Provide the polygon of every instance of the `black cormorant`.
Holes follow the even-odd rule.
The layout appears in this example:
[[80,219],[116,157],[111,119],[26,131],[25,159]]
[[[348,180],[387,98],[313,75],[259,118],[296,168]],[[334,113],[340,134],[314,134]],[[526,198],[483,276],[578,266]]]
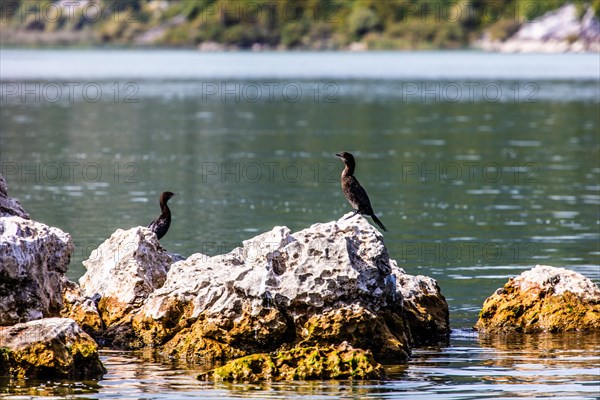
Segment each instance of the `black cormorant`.
[[156,218],[148,227],[151,230],[156,234],[159,240],[166,234],[170,226],[171,220],[171,212],[166,203],[176,194],[168,191],[161,193],[159,202],[161,209],[161,215]]
[[344,162],[345,167],[341,175],[341,184],[343,192],[345,196],[353,208],[355,213],[351,216],[358,214],[369,215],[378,226],[385,231],[387,231],[387,229],[382,222],[378,219],[373,210],[367,193],[354,176],[355,164],[354,156],[351,153],[345,152],[334,154]]

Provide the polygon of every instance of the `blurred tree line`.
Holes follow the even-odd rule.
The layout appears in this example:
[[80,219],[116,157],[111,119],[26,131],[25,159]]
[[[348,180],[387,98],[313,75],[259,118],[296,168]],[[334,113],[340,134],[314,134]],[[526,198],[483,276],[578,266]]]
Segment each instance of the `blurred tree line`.
[[93,44],[195,46],[201,43],[216,43],[224,47],[247,48],[254,46],[290,49],[339,49],[358,44],[358,48],[381,49],[425,49],[466,47],[487,30],[494,39],[505,39],[515,32],[522,23],[535,20],[539,16],[568,2],[575,3],[582,16],[589,4],[600,16],[600,0],[181,0],[177,1],[151,0],[9,0],[0,2],[0,42],[18,44],[30,37],[57,36],[56,44]]

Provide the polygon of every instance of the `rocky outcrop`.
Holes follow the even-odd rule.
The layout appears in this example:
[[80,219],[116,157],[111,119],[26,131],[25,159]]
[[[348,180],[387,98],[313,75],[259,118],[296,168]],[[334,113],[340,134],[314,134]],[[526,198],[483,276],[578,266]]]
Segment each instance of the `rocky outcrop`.
[[373,348],[378,355],[384,346],[392,350],[396,358],[405,359],[409,351],[409,334],[402,318],[398,318],[399,327],[391,330],[381,314],[385,311],[393,312],[395,303],[391,300],[395,292],[386,291],[384,281],[391,268],[380,234],[363,220],[359,227],[349,223],[318,224],[294,234],[282,226],[244,242],[242,248],[235,249],[229,254],[209,258],[199,254],[174,265],[168,275],[165,285],[151,295],[134,319],[134,329],[147,345],[163,345],[172,354],[184,355],[188,359],[196,357],[226,359],[236,356],[275,350],[282,345],[301,342],[306,345],[337,343],[347,340],[356,347]]
[[[79,309],[83,314],[93,318],[95,302],[103,324],[109,330],[127,324],[133,314],[153,291],[162,286],[165,281],[169,268],[174,261],[174,257],[165,251],[159,243],[155,234],[147,228],[137,227],[126,231],[119,229],[97,249],[93,251],[88,259],[82,263],[88,270],[80,280],[81,294],[71,292],[76,308],[78,304],[84,305],[87,310]],[[91,321],[95,326],[98,321]]]
[[58,316],[62,307],[62,293],[65,280],[64,275],[67,270],[71,255],[74,247],[70,235],[57,228],[51,227],[41,223],[15,216],[0,218],[0,286],[0,325],[4,326],[49,317]]
[[253,382],[263,380],[297,380],[354,379],[383,379],[385,376],[383,367],[375,361],[371,352],[353,348],[345,342],[337,346],[296,348],[279,352],[273,355],[261,353],[239,358],[230,362],[223,366],[199,375],[197,379],[204,380],[233,381]]
[[26,219],[30,218],[28,214],[19,203],[19,202],[9,197],[8,196],[8,190],[6,181],[3,175],[0,173],[0,217],[17,216]]
[[522,332],[526,333],[543,332],[561,332],[581,330],[600,331],[600,289],[592,281],[580,274],[570,270],[548,266],[539,265],[510,280],[485,301],[475,328],[480,331],[487,333],[508,332]]
[[20,379],[25,378],[50,379],[55,378],[86,379],[96,379],[106,372],[99,359],[96,344],[92,338],[80,329],[78,325],[72,319],[54,318],[42,319],[0,328],[0,376]]
[[128,348],[155,346],[165,355],[180,357],[192,362],[207,359],[227,360],[251,354],[269,352],[284,348],[338,345],[346,340],[353,347],[371,350],[378,360],[402,360],[408,358],[411,344],[448,337],[448,306],[433,279],[406,275],[388,255],[381,234],[361,216],[317,225],[293,234],[287,227],[279,227],[244,242],[243,246],[223,255],[211,257],[198,253],[174,264],[147,228],[118,231],[95,251],[86,263],[89,272],[80,280],[84,297],[97,296],[98,310],[109,335],[107,343]]
[[505,40],[493,40],[488,32],[477,45],[485,50],[505,52],[581,52],[585,51],[594,52],[600,51],[600,21],[595,17],[593,7],[587,7],[582,17],[578,16],[577,6],[571,3],[567,3],[560,8],[545,14],[537,20],[523,23],[516,32]]
[[0,366],[0,376],[12,378],[97,378],[105,371],[98,357],[96,342],[71,319],[57,318],[63,310],[63,295],[70,290],[75,292],[79,289],[77,285],[67,280],[65,276],[74,247],[70,235],[56,228],[31,220],[18,203],[8,197],[5,181],[0,174],[0,327]]

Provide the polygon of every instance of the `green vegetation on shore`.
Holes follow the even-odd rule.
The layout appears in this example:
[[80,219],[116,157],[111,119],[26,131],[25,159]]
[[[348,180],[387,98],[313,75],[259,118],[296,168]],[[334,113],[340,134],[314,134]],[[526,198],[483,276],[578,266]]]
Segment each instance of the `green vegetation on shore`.
[[[534,20],[546,12],[562,6],[569,0],[302,0],[186,0],[175,1],[141,0],[53,1],[10,0],[2,2],[0,9],[0,43],[7,45],[149,45],[190,47],[202,44],[216,48],[252,48],[309,49],[415,49],[458,48],[470,46],[484,31],[488,31],[493,39],[503,39],[514,33],[521,23]],[[571,0],[583,13],[586,4],[590,4],[598,16],[600,8],[600,0]]]

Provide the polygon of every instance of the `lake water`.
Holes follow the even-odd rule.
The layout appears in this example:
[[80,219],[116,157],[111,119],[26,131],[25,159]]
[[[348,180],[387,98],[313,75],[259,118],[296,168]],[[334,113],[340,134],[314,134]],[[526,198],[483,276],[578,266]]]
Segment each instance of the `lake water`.
[[201,53],[189,51],[42,50],[1,50],[0,55],[0,169],[8,181],[10,195],[19,199],[32,218],[69,232],[77,246],[68,275],[75,280],[85,272],[81,262],[116,229],[148,224],[159,213],[158,196],[165,189],[179,193],[170,203],[173,216],[172,228],[161,242],[169,250],[187,256],[197,251],[212,255],[227,252],[246,239],[282,224],[298,231],[315,223],[337,219],[350,209],[339,188],[340,161],[332,154],[346,149],[357,158],[357,176],[369,194],[376,212],[390,230],[384,237],[390,254],[408,273],[429,275],[437,279],[450,307],[453,333],[449,347],[416,349],[408,365],[388,366],[391,382],[301,382],[254,385],[201,384],[193,379],[195,371],[179,366],[154,363],[135,353],[104,352],[102,357],[110,372],[101,382],[32,382],[0,387],[0,393],[117,398],[353,397],[450,399],[539,397],[596,398],[600,395],[600,336],[579,334],[497,338],[481,338],[469,331],[485,298],[511,278],[539,263],[570,268],[600,283],[600,59],[597,54],[515,55],[468,52],[383,53]]

